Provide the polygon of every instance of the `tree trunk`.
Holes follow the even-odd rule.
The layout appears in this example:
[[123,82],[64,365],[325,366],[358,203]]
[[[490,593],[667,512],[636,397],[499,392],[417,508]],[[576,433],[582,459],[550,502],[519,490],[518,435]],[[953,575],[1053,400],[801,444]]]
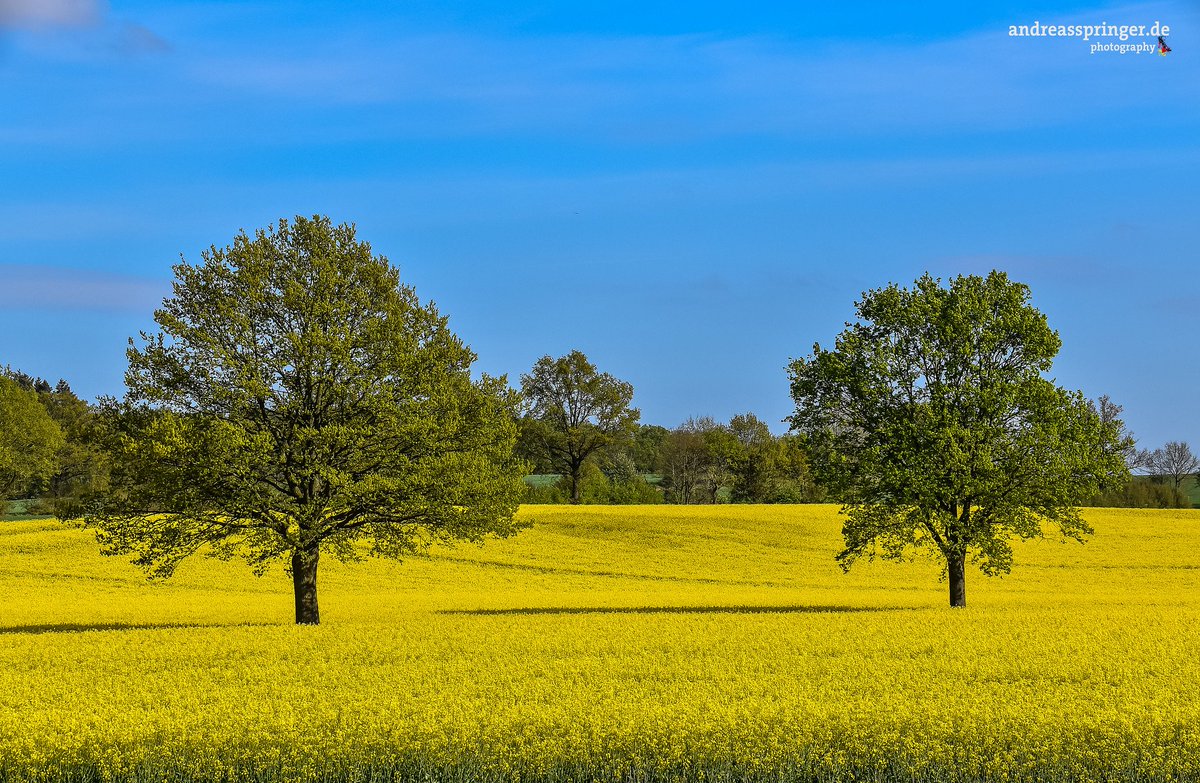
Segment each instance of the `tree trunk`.
[[313,625],[320,624],[317,596],[317,569],[319,557],[319,550],[308,552],[297,550],[292,555],[292,570],[294,589],[296,624]]
[[955,555],[948,558],[948,569],[950,597],[950,606],[957,608],[966,606],[965,583],[965,555]]
[[582,465],[575,465],[571,467],[570,479],[571,477],[571,504],[580,504],[580,476]]

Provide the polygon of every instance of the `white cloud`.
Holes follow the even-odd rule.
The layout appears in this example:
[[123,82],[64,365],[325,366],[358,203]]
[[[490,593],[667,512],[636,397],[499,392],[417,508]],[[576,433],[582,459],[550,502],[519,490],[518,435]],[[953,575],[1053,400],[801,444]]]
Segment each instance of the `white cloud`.
[[88,26],[99,23],[107,12],[107,4],[101,0],[0,0],[0,27],[31,28],[71,27]]

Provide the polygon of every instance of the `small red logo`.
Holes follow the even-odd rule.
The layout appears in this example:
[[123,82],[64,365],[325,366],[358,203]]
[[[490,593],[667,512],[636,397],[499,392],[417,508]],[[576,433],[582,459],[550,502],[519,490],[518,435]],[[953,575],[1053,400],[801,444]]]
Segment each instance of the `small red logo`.
[[1170,47],[1166,44],[1163,37],[1159,35],[1158,40],[1158,53],[1162,56],[1166,56],[1166,54],[1172,51]]

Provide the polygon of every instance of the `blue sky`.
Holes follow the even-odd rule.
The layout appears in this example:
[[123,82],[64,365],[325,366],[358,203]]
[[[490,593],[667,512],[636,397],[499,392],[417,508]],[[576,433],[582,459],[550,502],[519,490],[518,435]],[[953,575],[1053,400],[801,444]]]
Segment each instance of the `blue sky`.
[[[283,217],[320,213],[357,224],[360,236],[393,261],[423,298],[435,300],[487,371],[516,377],[541,356],[582,349],[603,369],[633,383],[644,421],[672,426],[689,416],[753,412],[776,425],[791,411],[784,365],[840,331],[861,291],[931,273],[944,277],[999,268],[1025,283],[1065,343],[1054,373],[1062,385],[1115,398],[1144,447],[1183,438],[1200,447],[1200,324],[1194,294],[1200,222],[1200,9],[1193,1],[1114,5],[1010,3],[861,4],[476,3],[100,2],[93,0],[0,0],[0,363],[71,383],[82,395],[121,394],[126,338],[152,326],[151,311],[168,291],[172,263]],[[1171,55],[1090,53],[1092,39],[1008,36],[1008,27],[1035,22],[1068,24],[1168,24]]]

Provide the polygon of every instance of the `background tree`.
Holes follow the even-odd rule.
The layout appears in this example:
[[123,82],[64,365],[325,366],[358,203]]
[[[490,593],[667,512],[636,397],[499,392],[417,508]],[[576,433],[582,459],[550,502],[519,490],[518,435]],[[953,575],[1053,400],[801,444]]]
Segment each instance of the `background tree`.
[[728,429],[708,416],[690,417],[664,439],[660,454],[664,487],[667,491],[670,502],[682,504],[718,503],[733,479],[728,462],[730,456],[737,448],[735,437]]
[[660,490],[648,482],[630,451],[619,451],[612,456],[606,476],[609,482],[609,488],[606,502],[613,504],[653,504],[662,502],[662,494]]
[[514,458],[516,401],[503,378],[470,378],[474,354],[451,332],[432,304],[423,305],[387,260],[356,238],[353,225],[333,226],[327,217],[297,218],[204,252],[202,264],[177,264],[173,294],[154,315],[162,332],[142,336],[142,348],[129,341],[126,401],[106,408],[115,453],[112,492],[88,517],[107,554],[129,553],[155,576],[169,576],[182,559],[206,547],[217,557],[242,556],[260,572],[280,557],[288,561],[294,585],[296,623],[318,624],[317,567],[322,552],[350,561],[369,555],[398,558],[435,542],[512,535],[524,466]]
[[726,426],[718,423],[710,417],[691,417],[665,438],[660,451],[662,482],[668,501],[681,504],[718,502],[726,498],[735,502],[766,503],[795,503],[816,502],[824,499],[824,492],[813,482],[804,445],[798,437],[774,437],[765,423],[751,413],[735,415]]
[[945,288],[927,274],[909,290],[894,285],[865,293],[856,306],[859,322],[847,326],[829,352],[815,344],[813,354],[790,364],[791,390],[796,407],[791,426],[808,440],[818,477],[843,501],[845,549],[837,556],[844,569],[864,555],[899,559],[913,546],[935,547],[947,566],[951,606],[965,606],[965,563],[971,557],[987,575],[1008,572],[1012,562],[1011,538],[1041,537],[1044,523],[1055,526],[1066,538],[1081,540],[1092,531],[1076,508],[1105,484],[1115,484],[1128,475],[1119,447],[1119,427],[1102,421],[1080,393],[1061,389],[1043,377],[1062,344],[1041,313],[1029,304],[1029,289],[994,271],[985,278],[960,275]]
[[670,432],[667,428],[657,425],[648,425],[644,424],[639,426],[630,446],[630,453],[639,472],[656,474],[661,472],[661,452],[663,442]]
[[686,430],[698,433],[701,437],[708,455],[700,476],[699,487],[702,493],[702,502],[715,504],[721,501],[723,496],[728,500],[728,494],[721,491],[728,489],[734,480],[730,469],[729,458],[736,448],[736,438],[729,429],[708,416],[690,418],[681,426]]
[[108,490],[109,460],[100,446],[101,425],[92,406],[76,396],[66,381],[60,380],[51,392],[39,394],[40,400],[64,434],[64,443],[58,454],[56,470],[48,479],[46,490],[34,507],[63,519],[75,519],[82,516],[89,502]]
[[823,488],[814,481],[809,465],[808,453],[801,438],[786,435],[776,439],[774,458],[774,472],[775,478],[770,495],[762,502],[777,503],[817,503],[826,501],[826,494]]
[[0,515],[4,512],[8,500],[17,494],[24,496],[38,489],[37,485],[52,475],[56,467],[56,458],[64,442],[62,431],[39,401],[36,392],[25,388],[6,373],[0,373]]
[[89,500],[106,489],[109,466],[106,457],[95,441],[99,434],[92,406],[75,395],[66,381],[61,379],[53,386],[46,380],[17,371],[5,370],[5,374],[23,388],[36,394],[38,400],[63,433],[63,441],[55,457],[55,468],[38,482],[36,497],[26,508],[34,513],[48,513],[63,519],[78,518]]
[[800,440],[794,437],[775,437],[764,422],[751,413],[734,416],[725,428],[732,437],[724,440],[724,463],[727,467],[730,479],[730,499],[736,503],[789,503],[812,502],[823,497],[812,481],[804,448]]
[[1100,492],[1085,505],[1111,508],[1192,508],[1193,505],[1187,495],[1172,485],[1160,483],[1142,478],[1132,478],[1123,484],[1111,487]]
[[730,495],[734,502],[765,503],[772,496],[776,481],[776,443],[766,423],[757,418],[752,412],[733,416],[726,428],[732,437],[724,441],[724,460],[731,476]]
[[1146,459],[1146,453],[1138,449],[1135,437],[1120,417],[1123,412],[1123,407],[1117,404],[1107,395],[1101,395],[1095,402],[1089,401],[1089,406],[1098,416],[1103,424],[1114,427],[1116,431],[1116,438],[1112,446],[1122,457],[1130,471],[1134,471],[1143,467]]
[[1195,456],[1186,442],[1173,442],[1168,443],[1163,447],[1143,455],[1142,462],[1151,475],[1170,480],[1177,491],[1181,490],[1183,482],[1200,471],[1200,459]]
[[40,377],[30,375],[20,370],[14,370],[10,366],[6,366],[0,373],[11,380],[17,383],[22,389],[38,394],[48,393],[53,391],[53,386],[46,380]]
[[[1191,508],[1192,504],[1186,493],[1181,489],[1182,480],[1169,486],[1162,483],[1163,476],[1137,477],[1131,476],[1124,481],[1114,485],[1100,487],[1100,491],[1089,501],[1088,505],[1108,507],[1151,508]],[[1152,465],[1156,452],[1137,448],[1136,439],[1120,418],[1123,408],[1115,403],[1107,395],[1103,395],[1091,406],[1103,423],[1115,426],[1117,430],[1117,439],[1114,445],[1121,455],[1129,470],[1142,474],[1153,473],[1155,469]]]
[[570,481],[572,503],[580,503],[581,479],[584,466],[619,444],[626,444],[636,431],[640,411],[631,407],[633,386],[606,373],[600,373],[581,351],[573,351],[568,355],[555,359],[545,355],[534,366],[529,374],[520,376],[528,437],[555,471],[562,474]]
[[682,504],[702,503],[702,484],[709,470],[712,458],[702,433],[681,427],[669,433],[662,443],[660,460],[664,486],[667,491],[670,502]]

